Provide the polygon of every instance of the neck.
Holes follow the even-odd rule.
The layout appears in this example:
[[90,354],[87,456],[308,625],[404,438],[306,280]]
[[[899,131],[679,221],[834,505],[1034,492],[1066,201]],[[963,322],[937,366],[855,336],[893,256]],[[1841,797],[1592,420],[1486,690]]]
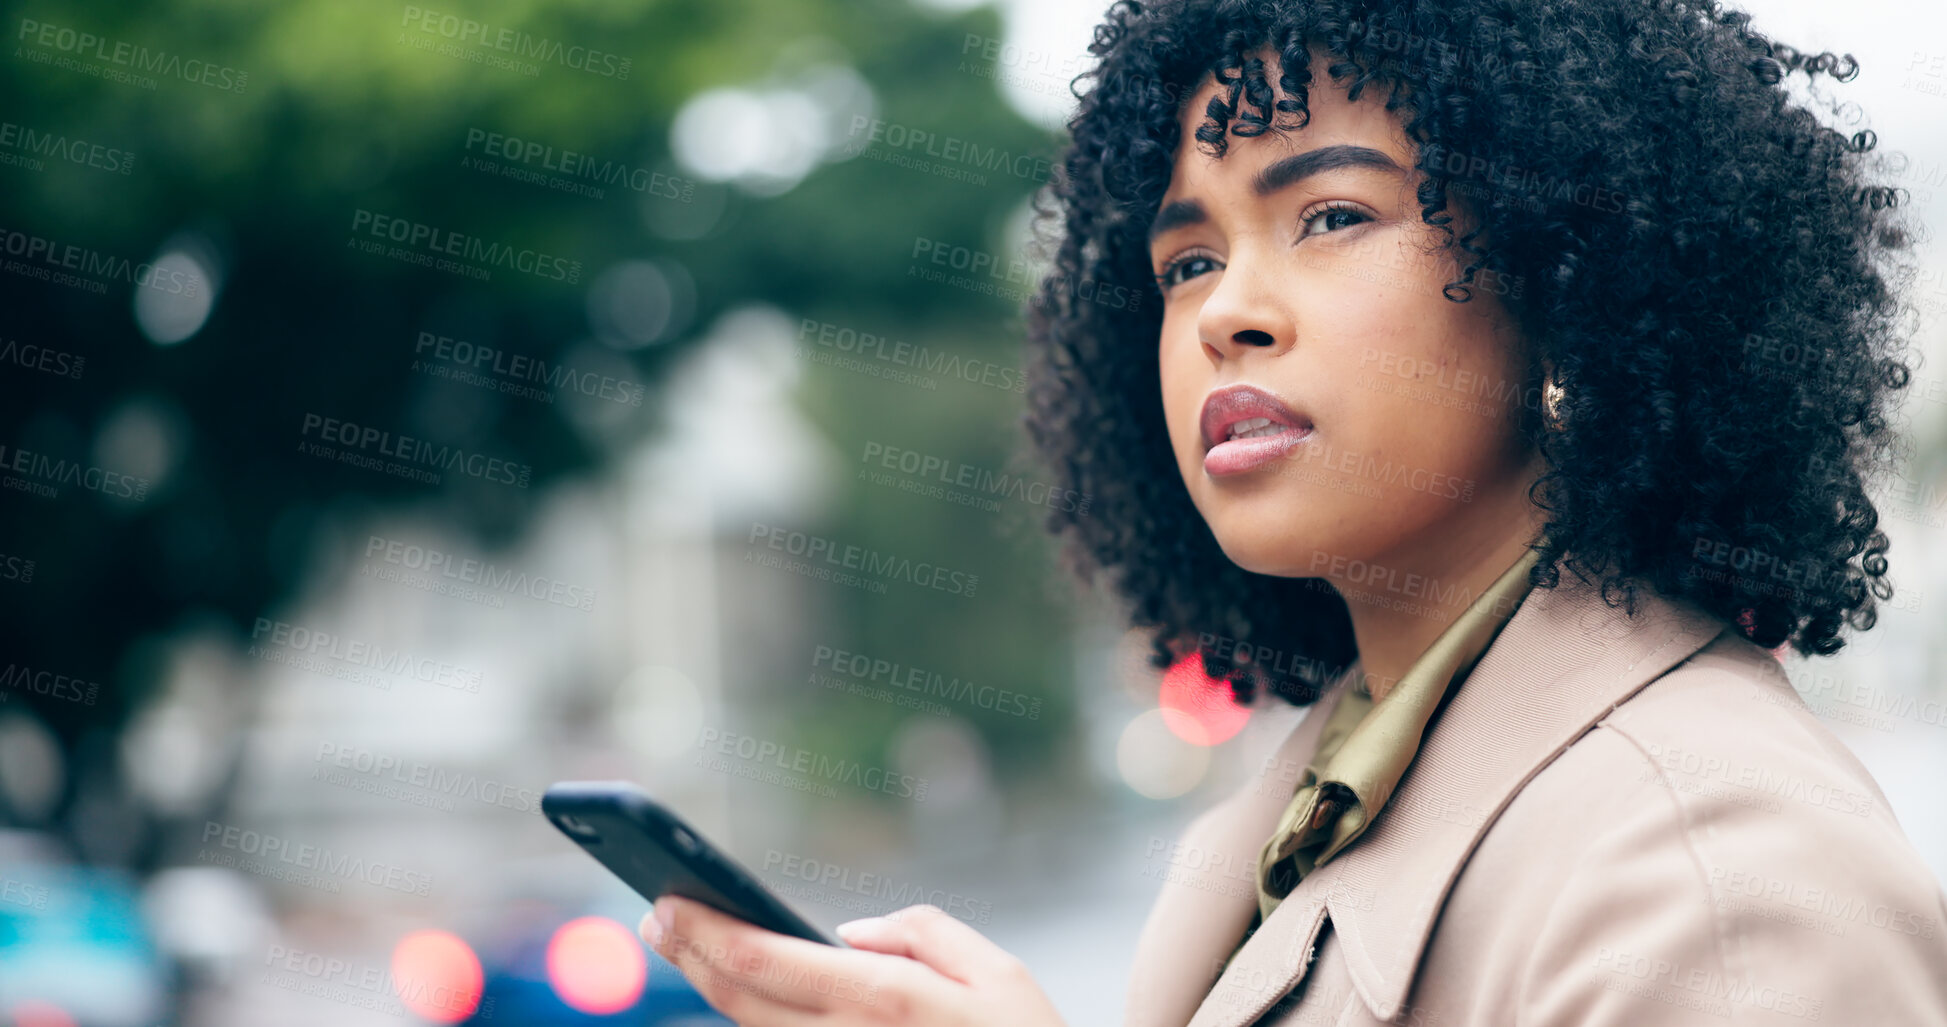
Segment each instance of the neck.
[[1522,555],[1539,533],[1544,519],[1521,489],[1516,496],[1489,509],[1471,510],[1467,518],[1441,524],[1437,538],[1398,548],[1369,562],[1378,580],[1328,580],[1347,601],[1364,681],[1376,703],[1384,698],[1429,646]]

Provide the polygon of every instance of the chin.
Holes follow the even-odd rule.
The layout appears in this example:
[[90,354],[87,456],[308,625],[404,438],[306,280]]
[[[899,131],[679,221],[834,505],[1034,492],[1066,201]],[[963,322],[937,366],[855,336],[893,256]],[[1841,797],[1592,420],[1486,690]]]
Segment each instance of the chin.
[[1315,533],[1305,526],[1289,522],[1226,523],[1222,518],[1216,521],[1207,521],[1220,548],[1229,560],[1244,570],[1257,574],[1291,578],[1315,576],[1306,569],[1312,565],[1314,553],[1320,549]]
[[[1281,577],[1309,577],[1315,551],[1330,551],[1332,541],[1318,522],[1316,506],[1320,498],[1303,494],[1310,490],[1285,487],[1287,483],[1272,478],[1258,481],[1235,480],[1219,484],[1208,479],[1188,481],[1192,502],[1227,559],[1250,573]],[[1200,465],[1193,472],[1199,478],[1203,477]]]

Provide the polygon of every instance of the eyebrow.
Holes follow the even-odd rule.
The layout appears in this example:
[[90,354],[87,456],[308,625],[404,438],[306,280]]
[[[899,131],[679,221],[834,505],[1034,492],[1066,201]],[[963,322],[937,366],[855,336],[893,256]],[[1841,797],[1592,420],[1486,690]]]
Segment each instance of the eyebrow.
[[[1366,168],[1404,175],[1404,168],[1383,152],[1367,147],[1343,144],[1335,144],[1284,157],[1263,168],[1252,179],[1252,191],[1257,197],[1267,196],[1317,174],[1344,168]],[[1151,241],[1171,230],[1204,222],[1208,217],[1201,204],[1193,200],[1178,200],[1165,205],[1154,215],[1147,235]]]

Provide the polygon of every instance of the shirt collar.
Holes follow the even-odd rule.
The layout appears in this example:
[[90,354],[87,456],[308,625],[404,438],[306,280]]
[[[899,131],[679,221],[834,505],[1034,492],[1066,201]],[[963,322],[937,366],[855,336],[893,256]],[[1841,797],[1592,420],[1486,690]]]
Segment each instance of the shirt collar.
[[[1374,1017],[1390,1021],[1403,1010],[1431,932],[1453,882],[1481,837],[1527,780],[1620,703],[1719,635],[1727,622],[1693,604],[1637,589],[1633,615],[1605,602],[1597,585],[1564,578],[1559,586],[1529,595],[1453,694],[1420,745],[1409,775],[1399,782],[1388,816],[1373,821],[1366,844],[1353,846],[1305,877],[1230,961],[1191,1022],[1191,1027],[1237,1027],[1256,1019],[1304,979],[1325,918],[1343,946],[1354,986]],[[1442,816],[1453,809],[1482,810],[1479,817]]]
[[1357,803],[1344,811],[1317,861],[1321,864],[1343,850],[1377,818],[1418,753],[1427,725],[1454,683],[1465,678],[1531,590],[1529,574],[1539,555],[1531,547],[1456,617],[1376,705],[1363,690],[1347,695],[1345,702],[1362,701],[1366,712],[1327,762],[1320,781],[1341,783],[1356,796]]

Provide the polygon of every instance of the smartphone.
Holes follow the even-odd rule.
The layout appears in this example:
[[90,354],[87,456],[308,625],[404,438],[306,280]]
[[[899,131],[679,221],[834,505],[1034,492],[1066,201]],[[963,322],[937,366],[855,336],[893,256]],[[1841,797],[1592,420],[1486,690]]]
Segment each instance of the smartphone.
[[555,783],[542,796],[542,811],[554,825],[642,896],[652,901],[666,893],[699,901],[754,925],[781,934],[830,945],[839,944],[801,918],[767,890],[758,879],[636,786],[624,781]]

